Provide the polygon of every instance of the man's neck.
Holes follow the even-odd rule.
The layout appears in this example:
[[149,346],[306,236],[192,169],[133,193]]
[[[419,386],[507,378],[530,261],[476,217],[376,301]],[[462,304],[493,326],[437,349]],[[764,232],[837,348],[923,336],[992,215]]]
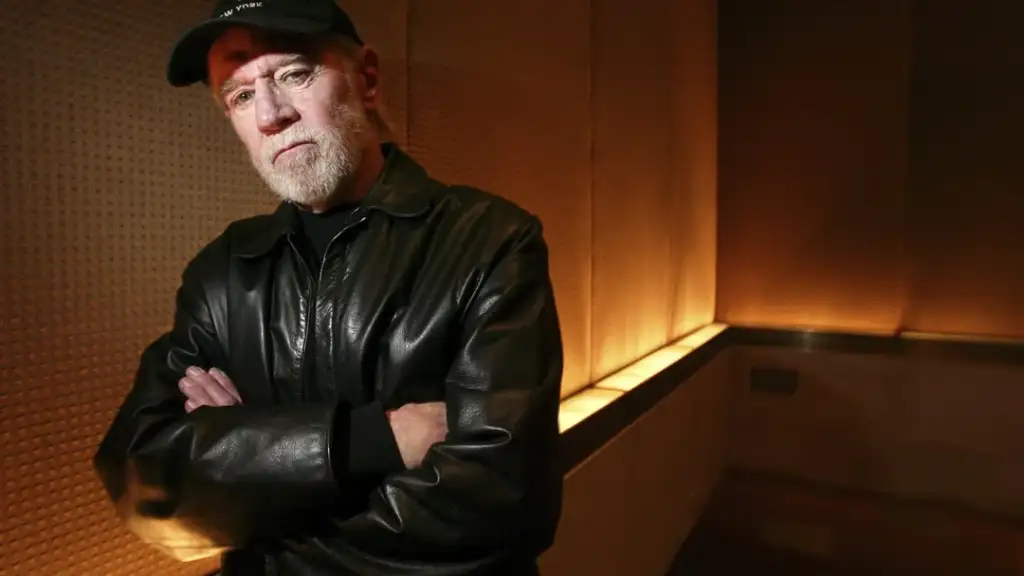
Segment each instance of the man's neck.
[[351,176],[339,189],[335,194],[323,202],[307,207],[311,212],[319,214],[327,211],[339,205],[357,203],[368,194],[376,182],[385,164],[385,158],[380,144],[374,143],[364,148],[362,160],[356,170]]

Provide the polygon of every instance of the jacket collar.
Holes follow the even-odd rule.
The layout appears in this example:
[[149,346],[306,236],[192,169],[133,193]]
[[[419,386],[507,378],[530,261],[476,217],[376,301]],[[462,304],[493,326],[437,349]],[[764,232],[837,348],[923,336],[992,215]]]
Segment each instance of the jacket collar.
[[[385,164],[377,181],[357,209],[357,214],[378,211],[395,218],[415,218],[428,213],[432,201],[427,191],[430,180],[424,168],[394,144],[383,144],[382,149],[385,156]],[[259,226],[245,227],[233,243],[235,255],[244,258],[258,257],[267,254],[281,240],[302,230],[297,207],[289,202],[282,202],[270,217],[270,227],[264,219]]]

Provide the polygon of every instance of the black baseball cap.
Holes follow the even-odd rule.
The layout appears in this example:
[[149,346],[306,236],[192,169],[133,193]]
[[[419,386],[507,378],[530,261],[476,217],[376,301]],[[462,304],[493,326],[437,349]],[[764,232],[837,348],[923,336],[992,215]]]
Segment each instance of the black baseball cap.
[[225,30],[232,26],[242,25],[273,31],[305,35],[311,35],[333,32],[347,37],[359,45],[363,44],[350,18],[338,5],[335,0],[261,0],[257,1],[219,0],[215,5],[210,17],[184,32],[174,46],[167,67],[166,75],[169,83],[178,88],[207,80],[207,61],[209,49]]

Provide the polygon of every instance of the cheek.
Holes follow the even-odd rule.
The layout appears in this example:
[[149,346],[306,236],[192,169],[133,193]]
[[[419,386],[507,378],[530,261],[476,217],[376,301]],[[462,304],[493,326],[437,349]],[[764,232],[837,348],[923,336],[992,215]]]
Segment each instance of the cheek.
[[335,123],[329,114],[323,113],[311,112],[303,116],[303,125],[306,127],[315,131],[322,131],[332,129],[335,127]]
[[262,134],[257,127],[255,121],[242,117],[232,118],[232,125],[237,136],[249,154],[258,157],[263,138]]
[[303,92],[293,96],[292,101],[292,105],[302,125],[309,128],[318,129],[325,127],[326,123],[330,118],[328,111],[328,106],[321,104],[327,101],[314,92]]
[[339,76],[330,76],[325,78],[310,88],[294,95],[293,104],[302,120],[303,124],[315,129],[337,128],[339,123],[338,109],[344,107],[353,107],[353,102],[344,98],[351,95],[344,90],[343,79]]

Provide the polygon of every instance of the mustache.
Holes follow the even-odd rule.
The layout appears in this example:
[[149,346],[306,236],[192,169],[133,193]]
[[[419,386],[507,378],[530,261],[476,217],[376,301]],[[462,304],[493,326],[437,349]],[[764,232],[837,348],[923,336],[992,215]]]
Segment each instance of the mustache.
[[272,163],[279,153],[286,149],[302,143],[312,143],[317,144],[322,141],[323,135],[317,131],[305,128],[295,127],[286,131],[270,136],[264,143],[262,155],[264,162]]

